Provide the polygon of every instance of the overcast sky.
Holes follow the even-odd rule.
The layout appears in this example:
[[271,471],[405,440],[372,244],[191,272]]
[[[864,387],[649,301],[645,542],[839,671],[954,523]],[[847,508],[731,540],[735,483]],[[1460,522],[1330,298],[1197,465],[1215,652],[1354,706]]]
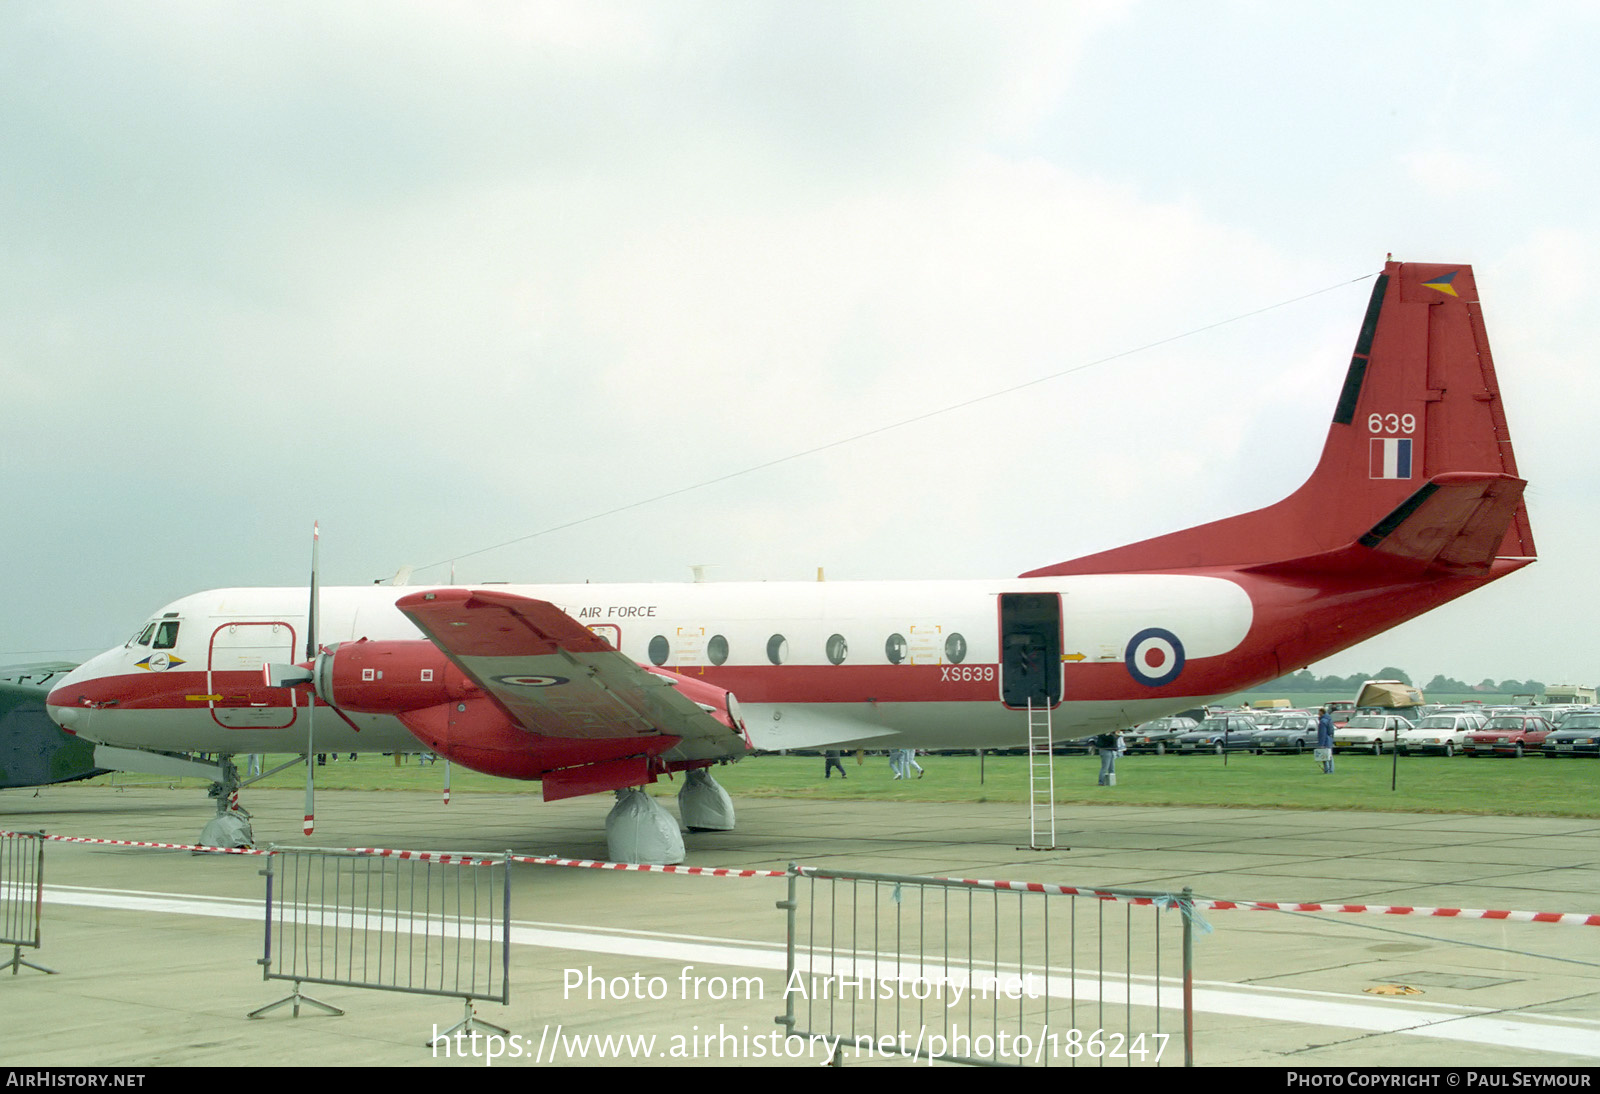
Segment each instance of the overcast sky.
[[[1593,4],[1399,4],[786,2],[15,3],[0,4],[0,396],[5,404],[0,549],[15,584],[0,625],[0,663],[86,656],[123,640],[166,601],[210,586],[304,584],[311,521],[321,519],[325,583],[365,583],[412,564],[415,584],[461,581],[688,581],[694,563],[719,580],[1000,577],[1269,503],[1298,486],[1315,462],[1372,281],[1385,258],[1474,264],[1541,557],[1538,565],[1313,668],[1595,683],[1600,491],[1596,372],[1600,10]],[[1050,375],[1034,386],[747,474],[721,477]]]

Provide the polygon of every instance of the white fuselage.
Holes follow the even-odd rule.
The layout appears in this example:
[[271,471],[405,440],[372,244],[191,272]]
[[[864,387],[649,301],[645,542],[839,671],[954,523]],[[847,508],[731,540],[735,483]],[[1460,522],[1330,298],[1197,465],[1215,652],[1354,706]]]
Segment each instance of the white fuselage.
[[[1252,628],[1252,601],[1241,585],[1221,577],[1143,574],[934,582],[615,584],[492,587],[553,603],[634,660],[701,677],[739,696],[751,742],[759,749],[858,746],[933,748],[1022,746],[1027,734],[1024,673],[1037,682],[1036,705],[1053,707],[1053,733],[1058,739],[1123,726],[1194,705],[1229,690],[1180,694],[1188,666],[1235,651]],[[52,712],[66,728],[105,743],[166,750],[238,753],[305,749],[304,699],[261,683],[262,663],[305,661],[307,593],[299,588],[255,588],[201,592],[168,605],[130,642],[84,663],[51,693]],[[421,637],[393,602],[412,589],[360,586],[321,590],[318,644]],[[394,718],[317,710],[316,747],[334,751],[407,749],[417,743]],[[1032,663],[1020,650],[1031,642]]]

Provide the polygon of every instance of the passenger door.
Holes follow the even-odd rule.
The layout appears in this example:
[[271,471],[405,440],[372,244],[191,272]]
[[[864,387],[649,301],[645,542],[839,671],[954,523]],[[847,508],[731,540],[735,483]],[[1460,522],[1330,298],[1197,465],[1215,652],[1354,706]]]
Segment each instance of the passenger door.
[[1002,593],[999,598],[1001,669],[1001,692],[1004,705],[1014,708],[1057,706],[1062,698],[1062,664],[1061,598],[1056,593]]

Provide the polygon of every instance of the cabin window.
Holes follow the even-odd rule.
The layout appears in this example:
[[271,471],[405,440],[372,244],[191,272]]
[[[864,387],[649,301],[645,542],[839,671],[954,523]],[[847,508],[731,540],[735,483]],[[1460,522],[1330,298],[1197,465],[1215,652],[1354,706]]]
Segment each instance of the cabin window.
[[967,654],[967,643],[963,635],[958,632],[953,632],[947,639],[945,643],[945,659],[953,664],[959,664],[963,662]]
[[885,649],[886,658],[890,664],[902,664],[906,660],[908,645],[906,638],[898,632],[890,635],[886,642]]
[[845,661],[848,654],[848,647],[846,639],[840,634],[833,634],[827,641],[825,648],[827,658],[832,664],[837,665],[841,664]]
[[725,636],[719,635],[713,635],[708,641],[706,650],[708,659],[713,665],[720,666],[727,661],[729,654],[729,645]]
[[774,634],[769,638],[766,649],[768,659],[774,665],[782,665],[787,660],[788,650],[788,644],[786,638],[780,634]]
[[661,634],[651,638],[648,648],[648,655],[651,662],[658,667],[665,665],[670,654],[670,645],[667,638]]

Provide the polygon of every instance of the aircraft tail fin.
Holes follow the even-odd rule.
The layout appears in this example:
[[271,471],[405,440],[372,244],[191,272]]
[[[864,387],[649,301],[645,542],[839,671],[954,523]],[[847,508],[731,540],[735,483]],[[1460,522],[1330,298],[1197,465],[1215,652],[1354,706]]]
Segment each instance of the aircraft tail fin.
[[[1273,506],[1025,573],[1024,577],[1121,572],[1166,572],[1228,566],[1262,566],[1327,556],[1359,543],[1411,566],[1433,551],[1424,568],[1486,567],[1496,558],[1530,561],[1536,554],[1471,266],[1389,262],[1374,286],[1319,463],[1305,485]],[[1501,529],[1493,545],[1480,542],[1490,529]]]

